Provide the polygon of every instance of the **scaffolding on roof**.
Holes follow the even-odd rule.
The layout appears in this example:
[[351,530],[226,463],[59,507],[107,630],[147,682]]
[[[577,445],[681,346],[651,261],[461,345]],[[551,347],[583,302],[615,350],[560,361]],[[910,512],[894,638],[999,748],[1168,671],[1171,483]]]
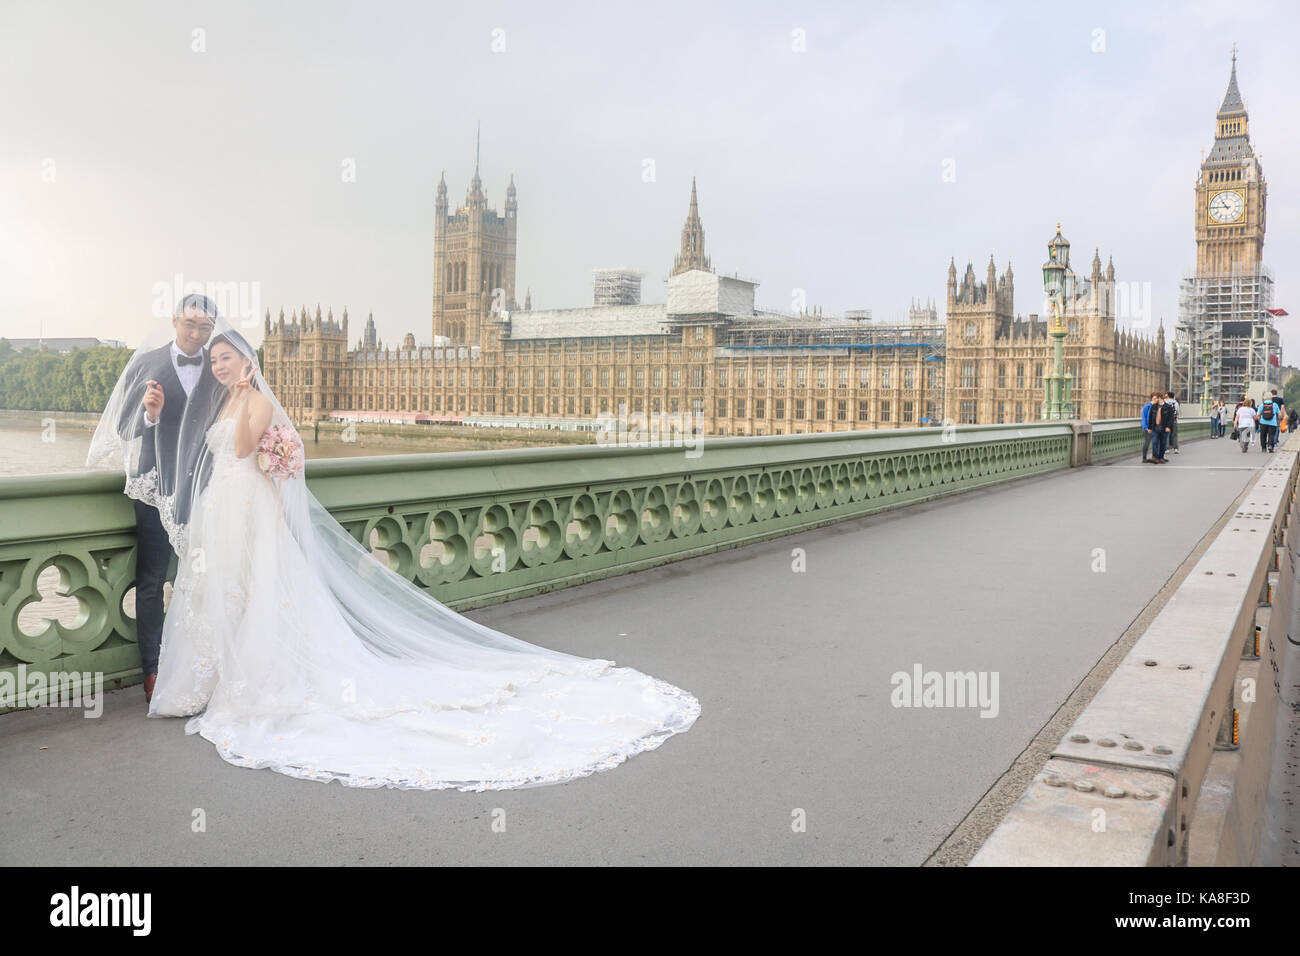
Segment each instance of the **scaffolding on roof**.
[[641,286],[644,273],[623,267],[593,270],[594,306],[629,305],[639,305],[641,301]]

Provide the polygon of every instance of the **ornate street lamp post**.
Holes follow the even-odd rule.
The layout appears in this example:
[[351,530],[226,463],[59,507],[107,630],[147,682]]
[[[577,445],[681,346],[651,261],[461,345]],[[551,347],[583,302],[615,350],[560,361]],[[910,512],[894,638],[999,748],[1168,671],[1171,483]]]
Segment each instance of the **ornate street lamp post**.
[[1043,267],[1044,288],[1052,310],[1048,331],[1053,341],[1054,360],[1051,373],[1045,377],[1045,391],[1041,418],[1046,419],[1067,419],[1072,417],[1072,401],[1071,396],[1072,376],[1065,372],[1063,360],[1063,341],[1067,334],[1064,313],[1066,304],[1073,292],[1074,276],[1069,267],[1069,242],[1062,237],[1059,222],[1057,233],[1049,243],[1049,258]]
[[1210,416],[1211,406],[1210,384],[1211,378],[1210,372],[1211,356],[1211,343],[1207,337],[1203,343],[1203,383],[1201,402],[1201,416],[1206,417]]

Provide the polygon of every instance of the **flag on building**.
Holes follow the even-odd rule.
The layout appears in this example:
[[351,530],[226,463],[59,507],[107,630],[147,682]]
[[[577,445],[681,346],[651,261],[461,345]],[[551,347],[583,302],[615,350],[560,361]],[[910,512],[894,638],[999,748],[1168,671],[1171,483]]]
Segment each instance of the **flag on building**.
[[1279,317],[1288,316],[1289,313],[1284,309],[1279,308],[1275,309],[1268,309],[1267,311],[1272,315]]

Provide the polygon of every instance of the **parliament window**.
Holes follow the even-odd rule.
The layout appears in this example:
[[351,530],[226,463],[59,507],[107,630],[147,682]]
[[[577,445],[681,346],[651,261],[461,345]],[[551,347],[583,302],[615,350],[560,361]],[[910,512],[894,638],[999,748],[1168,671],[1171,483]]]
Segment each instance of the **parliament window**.
[[610,372],[609,368],[601,368],[600,383],[602,387],[608,387],[610,383]]
[[785,419],[785,400],[781,398],[774,399],[774,417],[780,419]]
[[678,388],[681,386],[681,370],[678,366],[671,369],[671,387]]
[[806,367],[801,366],[796,369],[796,379],[795,386],[798,388],[802,388],[806,387]]
[[567,369],[565,379],[566,387],[571,388],[576,386],[576,369]]
[[705,381],[705,369],[698,367],[693,369],[692,382],[693,380],[693,387],[700,388],[704,387]]
[[739,367],[736,371],[736,381],[735,386],[738,388],[747,388],[747,369],[744,367]]
[[1024,414],[1024,402],[1017,402],[1015,405],[1015,418],[1017,422],[1021,422],[1025,421]]
[[775,383],[777,388],[784,388],[786,385],[786,370],[784,366],[780,366],[775,369]]
[[967,361],[962,363],[961,379],[961,387],[966,388],[974,388],[978,387],[977,363],[973,361]]
[[722,388],[727,387],[728,379],[728,371],[727,367],[723,366],[718,368],[717,373],[717,387]]
[[881,369],[881,389],[889,389],[892,387],[891,382],[891,376],[892,368],[887,366]]
[[869,388],[870,382],[870,371],[869,367],[861,367],[859,370],[859,386],[861,389],[865,389]]
[[999,363],[997,375],[997,386],[1000,390],[1006,388],[1006,363]]
[[998,401],[997,405],[996,422],[1000,424],[1005,422],[1005,401]]
[[1025,371],[1023,363],[1018,363],[1016,367],[1016,388],[1021,389],[1025,388]]
[[766,368],[759,368],[755,370],[755,376],[756,380],[755,384],[757,388],[766,388]]
[[726,417],[726,399],[717,399],[717,417],[722,418]]
[[880,422],[890,422],[892,419],[892,410],[890,401],[882,401],[880,404]]
[[827,387],[827,371],[825,367],[819,367],[817,370],[817,386],[819,389],[823,389]]
[[794,417],[801,420],[805,418],[805,400],[801,398],[794,399]]
[[869,421],[870,417],[868,400],[859,400],[857,403],[857,421]]
[[745,417],[745,410],[746,404],[744,399],[737,399],[735,405],[736,405],[735,412],[735,417],[741,418]]
[[909,423],[914,420],[914,402],[910,401],[903,401],[903,410],[902,421]]
[[593,371],[590,367],[583,370],[583,383],[584,387],[591,387],[593,384]]
[[756,418],[761,418],[765,417],[765,399],[760,398],[755,400],[754,405],[754,413]]
[[960,404],[960,419],[962,424],[976,424],[976,402],[973,400],[962,400]]
[[645,368],[637,368],[635,371],[635,386],[640,388],[645,386]]
[[836,403],[836,416],[837,420],[847,420],[847,401],[843,399],[839,399]]
[[663,388],[663,368],[657,368],[653,370],[653,388]]
[[903,389],[910,389],[914,388],[914,369],[910,367],[903,369]]
[[626,387],[627,383],[627,368],[618,368],[617,385],[621,388]]
[[842,367],[838,369],[837,380],[837,388],[844,389],[848,388],[848,377],[849,371],[847,367]]

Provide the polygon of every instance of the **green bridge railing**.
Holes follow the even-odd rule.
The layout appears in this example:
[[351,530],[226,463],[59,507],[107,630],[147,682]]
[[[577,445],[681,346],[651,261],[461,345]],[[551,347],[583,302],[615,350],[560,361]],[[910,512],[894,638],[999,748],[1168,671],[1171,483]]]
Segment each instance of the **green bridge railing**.
[[[1141,451],[1142,433],[1134,419],[1097,422],[1054,422],[754,437],[706,438],[690,457],[682,447],[577,446],[309,461],[306,474],[311,490],[349,532],[397,572],[427,588],[439,601],[462,610],[607,577],[1006,481]],[[140,680],[132,606],[135,556],[134,515],[119,473],[93,472],[0,479],[0,671],[96,672],[110,684]],[[1208,436],[1208,419],[1188,419],[1181,424],[1182,439]],[[58,570],[58,587],[42,594],[41,575],[50,567]],[[64,621],[29,605],[62,601]]]

